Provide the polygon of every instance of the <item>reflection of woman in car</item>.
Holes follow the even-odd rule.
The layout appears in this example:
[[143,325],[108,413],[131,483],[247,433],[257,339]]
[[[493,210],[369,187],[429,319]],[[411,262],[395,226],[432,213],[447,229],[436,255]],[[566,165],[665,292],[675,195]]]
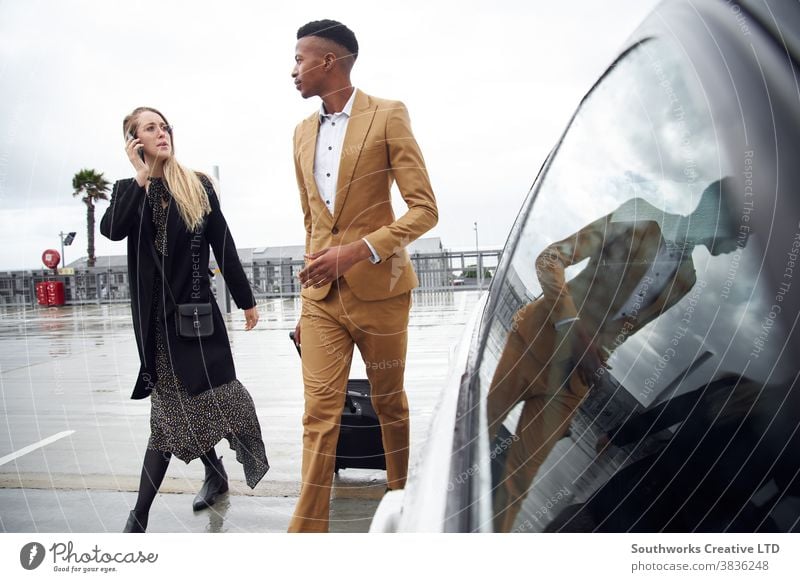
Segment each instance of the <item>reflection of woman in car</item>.
[[[173,130],[161,113],[151,108],[137,108],[122,121],[126,140],[126,153],[137,175],[115,183],[110,205],[101,222],[101,234],[113,240],[127,239],[132,316],[141,366],[132,399],[151,398],[150,437],[146,449],[136,505],[130,513],[124,531],[134,533],[145,532],[149,511],[173,455],[186,462],[199,457],[205,466],[205,481],[193,504],[195,511],[212,505],[228,488],[227,474],[213,447],[225,437],[243,465],[248,486],[254,487],[269,469],[253,400],[243,385],[237,380],[225,324],[211,291],[208,274],[210,246],[236,304],[245,310],[245,330],[254,328],[258,320],[258,310],[212,183],[206,176],[184,168],[174,157]],[[195,313],[188,329],[204,329],[204,334],[179,332],[176,317],[179,306]],[[207,315],[201,323],[200,311]]]
[[[630,200],[612,213],[593,222],[571,236],[550,245],[537,257],[536,270],[543,292],[541,297],[519,310],[493,378],[488,397],[489,435],[493,440],[507,414],[519,402],[525,402],[516,430],[518,439],[511,445],[495,496],[495,531],[509,531],[538,469],[557,441],[567,433],[571,418],[590,386],[604,375],[606,360],[626,339],[681,300],[697,282],[691,253],[697,243],[706,246],[713,256],[736,249],[736,240],[728,218],[720,215],[722,192],[733,185],[727,178],[706,187],[694,212],[688,216],[670,215],[639,198]],[[565,269],[588,258],[587,266],[567,283]]]

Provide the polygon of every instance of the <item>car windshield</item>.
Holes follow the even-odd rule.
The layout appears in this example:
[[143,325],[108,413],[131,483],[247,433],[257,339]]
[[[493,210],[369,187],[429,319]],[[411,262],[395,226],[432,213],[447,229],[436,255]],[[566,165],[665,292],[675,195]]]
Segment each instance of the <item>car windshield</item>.
[[[763,248],[768,233],[756,232],[751,217],[755,198],[746,176],[753,171],[754,152],[744,151],[734,158],[722,147],[706,92],[680,45],[655,38],[639,44],[622,56],[586,99],[539,181],[532,209],[524,218],[501,280],[496,280],[482,325],[486,335],[476,380],[485,411],[492,493],[494,531],[783,531],[793,528],[798,510],[787,511],[787,490],[795,483],[796,455],[788,459],[786,443],[796,435],[797,418],[788,402],[795,373],[785,360],[785,332],[778,317],[783,293],[766,275]],[[794,232],[784,243],[791,248]]]

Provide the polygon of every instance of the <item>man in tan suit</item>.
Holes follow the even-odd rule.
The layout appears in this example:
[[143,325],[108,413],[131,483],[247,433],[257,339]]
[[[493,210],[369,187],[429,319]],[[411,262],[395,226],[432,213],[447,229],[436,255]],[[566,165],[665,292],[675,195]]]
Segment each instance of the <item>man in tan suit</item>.
[[[328,20],[310,22],[298,30],[293,79],[303,98],[320,96],[323,106],[297,126],[294,136],[294,160],[306,232],[306,267],[299,275],[302,285],[302,315],[296,329],[296,342],[301,342],[305,399],[301,493],[288,531],[327,532],[332,477],[347,381],[354,345],[358,346],[365,363],[372,390],[372,401],[381,423],[389,489],[403,488],[408,470],[409,412],[403,384],[411,290],[419,284],[405,247],[438,223],[437,207],[422,155],[412,133],[408,114],[403,103],[375,98],[353,88],[349,75],[359,51],[354,33],[339,22]],[[397,220],[392,210],[390,188],[395,181],[409,210]]]
[[[735,232],[721,202],[723,191],[734,188],[728,177],[705,188],[696,210],[688,216],[670,214],[640,198],[629,200],[612,213],[589,224],[567,238],[549,245],[537,258],[536,269],[543,295],[518,311],[492,381],[486,403],[490,438],[494,441],[502,422],[519,401],[524,404],[494,498],[495,532],[510,531],[536,473],[559,439],[567,433],[572,417],[589,390],[606,373],[605,360],[632,335],[681,301],[697,282],[692,254],[696,245],[705,245],[712,255],[730,252],[737,247]],[[570,281],[565,278],[567,268],[589,258],[583,270]]]

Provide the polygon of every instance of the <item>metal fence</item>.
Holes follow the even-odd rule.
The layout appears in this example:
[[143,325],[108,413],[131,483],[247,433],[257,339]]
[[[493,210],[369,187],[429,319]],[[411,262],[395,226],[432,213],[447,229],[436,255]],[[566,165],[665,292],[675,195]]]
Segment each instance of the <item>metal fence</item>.
[[[31,306],[36,304],[35,284],[46,281],[59,281],[64,284],[66,305],[76,305],[90,303],[111,303],[128,302],[130,298],[127,267],[121,266],[114,268],[95,267],[76,271],[73,275],[58,275],[46,270],[12,271],[0,272],[0,305],[18,305]],[[432,292],[452,290],[471,290],[488,288],[499,261],[501,250],[483,250],[467,252],[413,253],[410,257],[420,282],[417,292]],[[299,296],[300,290],[298,275],[304,265],[303,261],[290,259],[268,260],[259,259],[242,265],[257,299],[287,298]],[[212,288],[216,295],[218,275],[212,278]]]

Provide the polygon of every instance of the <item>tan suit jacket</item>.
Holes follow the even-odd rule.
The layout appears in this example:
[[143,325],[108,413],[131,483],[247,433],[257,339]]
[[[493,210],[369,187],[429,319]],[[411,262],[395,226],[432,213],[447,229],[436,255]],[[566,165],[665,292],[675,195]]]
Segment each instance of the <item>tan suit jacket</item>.
[[[595,344],[603,349],[604,360],[631,335],[672,307],[691,290],[696,281],[691,248],[687,248],[666,287],[631,313],[621,314],[633,294],[644,290],[644,279],[664,240],[659,224],[652,220],[617,222],[609,215],[588,225],[573,235],[551,245],[537,257],[536,270],[544,294],[515,313],[513,326],[494,375],[487,400],[487,410],[490,438],[494,439],[502,422],[517,402],[525,401],[516,430],[518,439],[510,445],[500,487],[495,498],[495,531],[510,531],[520,507],[537,472],[557,441],[568,431],[571,418],[590,388],[575,370],[573,365],[585,355],[573,352],[572,342],[555,329],[555,324],[569,317],[579,316],[585,329]],[[588,263],[579,274],[567,283],[565,269],[588,258]]]
[[[357,264],[343,275],[357,299],[369,301],[382,300],[409,291],[419,284],[405,247],[434,226],[438,220],[437,206],[421,152],[413,135],[407,110],[401,102],[376,98],[357,90],[343,144],[333,216],[329,211],[318,191],[314,177],[314,163],[320,113],[315,112],[296,127],[294,138],[294,160],[306,232],[306,253],[312,253],[331,246],[341,245],[366,238],[380,257],[380,263],[374,264],[366,260]],[[392,210],[390,190],[395,181],[409,210],[397,220]],[[304,288],[301,296],[320,301],[328,295],[331,284],[318,288]]]
[[[611,214],[586,226],[570,237],[552,244],[539,255],[536,264],[537,273],[544,295],[528,307],[542,311],[548,322],[543,334],[555,336],[553,325],[566,318],[579,316],[595,342],[611,351],[621,343],[617,339],[623,330],[625,337],[630,336],[683,298],[695,285],[696,277],[691,251],[693,247],[687,247],[668,285],[651,303],[642,306],[638,311],[619,318],[614,317],[636,290],[640,288],[644,276],[653,262],[664,239],[659,225],[655,220],[617,221]],[[588,265],[573,279],[566,283],[564,269],[579,262],[589,257]],[[539,352],[545,362],[552,354],[552,346],[547,342],[536,342],[532,349]]]
[[[619,318],[615,316],[633,293],[641,289],[642,280],[664,240],[659,226],[655,221],[615,222],[610,214],[588,225],[570,237],[552,244],[536,260],[537,272],[543,291],[542,296],[519,310],[514,317],[514,325],[495,372],[488,397],[490,422],[495,431],[514,402],[541,395],[558,393],[566,380],[568,390],[580,399],[585,395],[587,388],[578,375],[572,373],[572,360],[583,355],[571,353],[571,343],[560,336],[554,324],[568,317],[579,316],[594,343],[601,347],[604,360],[629,337],[677,303],[691,290],[697,280],[690,248],[686,252],[665,289],[647,305],[642,305],[638,311]],[[565,269],[589,257],[588,265],[574,278],[566,283]]]

